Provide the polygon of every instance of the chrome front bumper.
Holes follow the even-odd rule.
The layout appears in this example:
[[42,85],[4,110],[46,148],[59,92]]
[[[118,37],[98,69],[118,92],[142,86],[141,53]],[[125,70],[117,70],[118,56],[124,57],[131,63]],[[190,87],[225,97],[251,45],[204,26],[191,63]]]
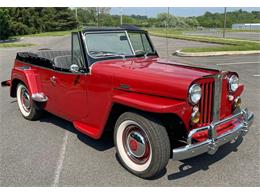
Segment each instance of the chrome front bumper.
[[[247,109],[244,109],[229,117],[206,126],[200,128],[194,129],[190,132],[188,136],[187,141],[188,144],[186,146],[173,149],[173,160],[182,160],[186,159],[205,153],[213,154],[217,151],[218,147],[233,140],[240,136],[243,136],[248,132],[249,128],[252,124],[254,118],[254,114],[250,112],[249,113]],[[240,123],[238,124],[232,129],[218,136],[217,136],[216,132],[216,128],[220,125],[224,124],[236,118],[240,120]],[[192,143],[192,137],[195,133],[199,132],[207,130],[208,130],[208,139],[205,141],[193,144]]]

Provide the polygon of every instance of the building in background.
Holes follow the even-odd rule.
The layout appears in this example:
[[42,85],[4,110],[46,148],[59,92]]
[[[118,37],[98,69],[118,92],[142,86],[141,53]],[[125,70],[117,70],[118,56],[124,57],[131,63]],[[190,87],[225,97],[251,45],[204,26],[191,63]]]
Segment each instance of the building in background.
[[260,23],[246,23],[242,24],[232,24],[232,29],[237,30],[260,30]]

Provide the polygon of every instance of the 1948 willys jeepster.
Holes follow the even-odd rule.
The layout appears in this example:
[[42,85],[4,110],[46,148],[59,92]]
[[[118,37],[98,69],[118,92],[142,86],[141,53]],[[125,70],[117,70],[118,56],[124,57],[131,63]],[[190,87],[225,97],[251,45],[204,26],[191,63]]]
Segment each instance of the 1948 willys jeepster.
[[87,28],[72,34],[71,51],[57,51],[47,50],[35,52],[18,52],[10,80],[2,82],[2,85],[10,85],[10,97],[17,97],[18,105],[23,117],[29,120],[35,120],[39,118],[44,110],[71,121],[77,130],[95,139],[100,139],[105,129],[113,129],[115,147],[120,161],[124,167],[132,173],[143,178],[152,177],[165,168],[170,158],[177,160],[187,159],[205,153],[214,154],[219,146],[246,134],[253,121],[254,115],[246,109],[241,108],[241,96],[244,86],[239,83],[238,73],[233,72],[202,68],[161,60],[152,44],[147,32],[133,26],[124,26],[111,28]]

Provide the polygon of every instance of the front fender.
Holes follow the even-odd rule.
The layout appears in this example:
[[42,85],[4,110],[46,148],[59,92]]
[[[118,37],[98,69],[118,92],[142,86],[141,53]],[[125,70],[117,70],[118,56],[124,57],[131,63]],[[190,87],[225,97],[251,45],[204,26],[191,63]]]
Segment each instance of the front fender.
[[113,102],[128,106],[129,107],[133,107],[133,108],[149,112],[156,113],[172,113],[177,115],[184,120],[185,120],[191,111],[191,106],[184,101],[182,100],[171,99],[163,97],[154,96],[137,93],[131,92],[122,91],[118,90],[112,98]]

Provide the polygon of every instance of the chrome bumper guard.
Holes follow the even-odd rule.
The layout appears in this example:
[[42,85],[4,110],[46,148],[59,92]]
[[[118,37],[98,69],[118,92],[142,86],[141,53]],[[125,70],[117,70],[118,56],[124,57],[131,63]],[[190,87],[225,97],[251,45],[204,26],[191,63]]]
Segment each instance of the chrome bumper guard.
[[[252,125],[254,118],[254,114],[250,112],[249,113],[247,109],[243,109],[230,117],[224,119],[216,122],[214,122],[207,126],[191,130],[188,136],[187,141],[188,144],[186,146],[173,149],[173,155],[172,159],[175,160],[182,160],[186,159],[205,153],[213,154],[217,151],[218,147],[235,139],[240,136],[244,136],[248,131],[250,126]],[[235,119],[235,118],[240,119],[241,119],[240,123],[232,129],[224,133],[219,136],[216,135],[216,127],[223,124]],[[195,133],[199,132],[207,130],[208,130],[208,139],[205,141],[193,144],[192,143],[192,137]]]

